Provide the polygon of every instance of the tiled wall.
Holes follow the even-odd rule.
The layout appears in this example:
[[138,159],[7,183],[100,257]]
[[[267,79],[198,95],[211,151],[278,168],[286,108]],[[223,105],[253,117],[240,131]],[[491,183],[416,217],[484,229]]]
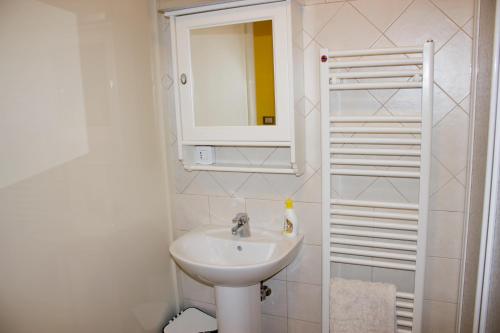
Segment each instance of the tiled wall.
[[[274,293],[263,303],[264,333],[320,332],[321,219],[320,214],[321,189],[320,170],[319,103],[318,54],[321,47],[340,49],[399,46],[420,44],[429,39],[436,41],[435,68],[435,94],[429,234],[424,311],[424,332],[453,332],[455,328],[461,259],[468,134],[471,56],[473,17],[473,0],[368,0],[338,1],[308,0],[304,9],[304,32],[305,83],[304,114],[306,125],[306,173],[302,176],[204,172],[186,172],[176,160],[175,129],[168,48],[168,22],[163,22],[163,58],[167,59],[164,70],[164,90],[170,122],[170,156],[175,182],[175,229],[178,234],[204,223],[224,224],[229,228],[231,218],[236,212],[247,211],[253,224],[271,228],[279,228],[283,211],[283,200],[289,196],[294,198],[305,239],[302,251],[294,263],[268,282]],[[418,107],[418,98],[407,91],[395,91],[347,93],[334,105],[371,113],[392,114]],[[366,199],[382,190],[388,200],[415,201],[414,184],[402,181],[376,180],[360,177],[356,181],[336,182],[345,198]],[[213,289],[202,285],[179,273],[184,305],[193,304],[214,311]],[[397,274],[389,270],[369,271],[344,266],[338,269],[340,275],[366,278],[391,280],[402,288],[411,288],[405,275]],[[273,157],[273,150],[268,150],[265,154],[234,149],[233,153],[255,165]]]

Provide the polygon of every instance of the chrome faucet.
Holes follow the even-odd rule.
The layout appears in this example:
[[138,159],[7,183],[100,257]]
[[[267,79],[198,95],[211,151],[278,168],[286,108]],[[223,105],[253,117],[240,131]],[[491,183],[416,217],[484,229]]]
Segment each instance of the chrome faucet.
[[233,235],[238,235],[241,237],[250,237],[250,233],[249,218],[247,214],[245,213],[239,213],[233,218],[232,222],[236,225],[232,227],[231,231]]

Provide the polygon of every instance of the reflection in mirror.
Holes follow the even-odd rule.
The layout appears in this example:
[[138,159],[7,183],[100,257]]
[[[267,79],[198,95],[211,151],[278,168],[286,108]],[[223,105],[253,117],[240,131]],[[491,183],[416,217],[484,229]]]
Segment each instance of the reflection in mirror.
[[191,30],[190,34],[194,106],[195,126],[240,126],[275,125],[274,65],[273,52],[273,41],[272,20],[220,26]]

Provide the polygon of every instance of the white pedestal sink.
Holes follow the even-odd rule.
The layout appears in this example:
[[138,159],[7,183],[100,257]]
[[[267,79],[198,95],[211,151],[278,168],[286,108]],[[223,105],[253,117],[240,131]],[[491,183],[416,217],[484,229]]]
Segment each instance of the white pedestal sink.
[[232,235],[229,227],[225,228],[220,226],[203,226],[187,233],[176,240],[170,247],[170,252],[180,267],[193,277],[203,282],[215,286],[217,320],[219,333],[261,333],[260,282],[272,276],[288,265],[296,255],[303,237],[287,238],[279,232],[252,228],[250,237],[242,238]]

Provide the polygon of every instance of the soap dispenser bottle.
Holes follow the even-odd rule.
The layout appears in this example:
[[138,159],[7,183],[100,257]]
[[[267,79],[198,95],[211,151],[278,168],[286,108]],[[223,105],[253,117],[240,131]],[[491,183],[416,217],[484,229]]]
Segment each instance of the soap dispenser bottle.
[[298,221],[297,217],[293,208],[293,202],[291,199],[287,199],[285,203],[286,210],[285,211],[284,221],[283,232],[285,236],[290,237],[296,237],[298,234]]

